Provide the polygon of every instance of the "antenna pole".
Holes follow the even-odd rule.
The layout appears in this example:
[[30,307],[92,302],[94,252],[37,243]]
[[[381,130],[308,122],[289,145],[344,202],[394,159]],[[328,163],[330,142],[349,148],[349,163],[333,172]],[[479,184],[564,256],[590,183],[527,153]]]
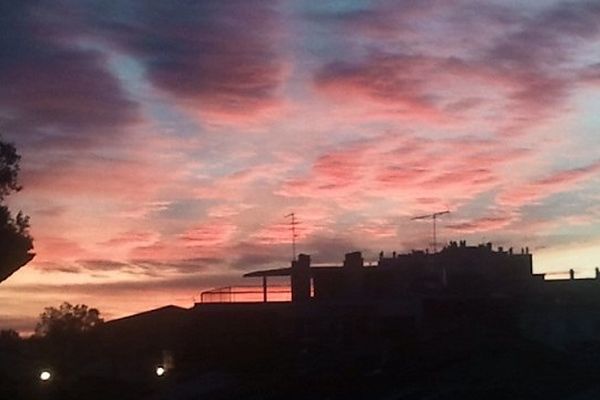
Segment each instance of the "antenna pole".
[[296,261],[296,244],[295,239],[296,241],[296,234],[295,225],[296,227],[295,215],[293,212],[292,215],[291,227],[292,231],[292,242],[293,256],[293,260]]
[[448,214],[451,212],[448,210],[445,211],[437,212],[431,214],[423,215],[411,218],[411,220],[418,220],[427,219],[431,218],[433,223],[433,254],[437,253],[437,234],[436,229],[437,217],[443,215]]
[[296,232],[296,228],[295,228],[298,223],[295,218],[295,213],[293,212],[285,216],[287,217],[291,217],[290,225],[290,229],[292,234],[292,252],[293,250],[292,256],[293,254],[292,260],[296,262],[296,239],[297,235]]
[[436,224],[437,214],[434,213],[433,216],[433,252],[434,254],[437,253],[437,249],[436,232]]

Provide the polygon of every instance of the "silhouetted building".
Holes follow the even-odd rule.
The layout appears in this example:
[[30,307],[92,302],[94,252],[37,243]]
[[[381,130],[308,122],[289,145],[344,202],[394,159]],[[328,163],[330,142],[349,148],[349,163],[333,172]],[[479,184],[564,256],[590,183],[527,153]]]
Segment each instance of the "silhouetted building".
[[544,275],[533,275],[531,254],[523,249],[520,253],[514,253],[510,248],[507,252],[501,247],[494,251],[491,243],[475,246],[467,246],[465,241],[453,242],[438,253],[430,253],[419,251],[398,255],[394,252],[391,257],[385,257],[382,252],[376,266],[364,266],[364,261],[360,252],[347,253],[342,266],[324,266],[310,267],[310,256],[301,254],[298,261],[293,261],[291,268],[272,269],[247,273],[245,277],[258,277],[291,276],[292,302],[304,302],[310,299],[310,288],[312,280],[313,301],[361,304],[383,301],[389,302],[407,296],[447,295],[467,297],[516,296],[532,290],[543,281]]

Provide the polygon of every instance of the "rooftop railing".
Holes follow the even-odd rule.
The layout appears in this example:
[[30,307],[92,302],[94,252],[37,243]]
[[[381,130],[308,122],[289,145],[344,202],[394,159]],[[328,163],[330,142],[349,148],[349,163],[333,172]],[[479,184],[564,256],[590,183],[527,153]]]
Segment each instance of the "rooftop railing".
[[[256,302],[265,302],[263,286],[227,286],[208,290],[201,293],[201,303],[233,303]],[[267,289],[266,302],[282,302],[291,301],[291,289],[289,285],[270,285]]]

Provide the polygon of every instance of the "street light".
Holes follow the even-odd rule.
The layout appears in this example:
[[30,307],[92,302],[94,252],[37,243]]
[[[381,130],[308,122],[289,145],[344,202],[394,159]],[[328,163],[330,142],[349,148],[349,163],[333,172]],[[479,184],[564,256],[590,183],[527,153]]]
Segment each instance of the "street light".
[[164,367],[159,365],[159,366],[156,367],[155,372],[158,377],[162,377],[165,374],[166,370]]
[[41,381],[45,382],[51,379],[52,375],[51,374],[48,370],[44,370],[40,373],[39,377]]

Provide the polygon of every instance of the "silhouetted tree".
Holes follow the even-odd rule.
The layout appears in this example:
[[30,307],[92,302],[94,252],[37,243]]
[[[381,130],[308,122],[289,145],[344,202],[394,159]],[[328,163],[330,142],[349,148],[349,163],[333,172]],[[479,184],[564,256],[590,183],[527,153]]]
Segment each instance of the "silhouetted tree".
[[29,218],[19,211],[14,217],[8,208],[5,204],[5,199],[10,193],[21,190],[17,180],[18,176],[20,156],[13,145],[5,142],[0,138],[0,283],[6,279],[20,268],[29,262],[35,255],[29,251],[33,249],[33,240],[28,231],[29,225]]
[[36,326],[35,333],[37,336],[48,337],[64,337],[81,334],[92,330],[104,322],[98,309],[89,307],[83,304],[73,305],[65,301],[59,308],[51,307],[47,307],[40,316],[40,320]]
[[10,343],[14,342],[18,342],[21,338],[18,332],[12,329],[3,329],[5,330],[0,330],[0,344]]

